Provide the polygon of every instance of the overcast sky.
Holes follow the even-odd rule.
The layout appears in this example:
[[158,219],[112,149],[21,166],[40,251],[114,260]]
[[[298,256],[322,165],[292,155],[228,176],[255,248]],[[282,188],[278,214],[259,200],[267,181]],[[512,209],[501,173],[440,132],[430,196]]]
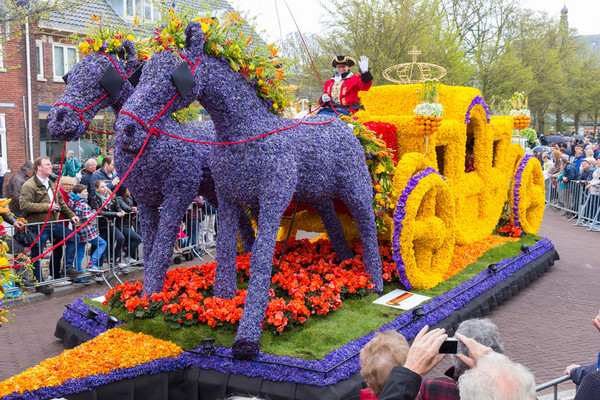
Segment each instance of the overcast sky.
[[[260,30],[266,30],[267,34],[265,38],[268,42],[279,41],[281,37],[278,20],[280,22],[284,38],[288,33],[297,31],[290,13],[290,9],[303,35],[308,32],[317,33],[321,30],[320,20],[324,11],[320,4],[321,0],[287,0],[288,9],[284,0],[229,0],[230,4],[238,10],[247,11],[252,15],[257,17],[256,21]],[[559,18],[562,7],[566,5],[569,12],[569,26],[577,29],[581,35],[600,34],[600,0],[572,0],[565,3],[565,0],[521,0],[524,6],[536,10],[544,10],[552,17]]]

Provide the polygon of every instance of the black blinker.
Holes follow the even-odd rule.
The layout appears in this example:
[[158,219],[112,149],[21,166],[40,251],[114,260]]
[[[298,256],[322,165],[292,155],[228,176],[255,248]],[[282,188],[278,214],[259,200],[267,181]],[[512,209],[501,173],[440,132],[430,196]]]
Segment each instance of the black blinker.
[[112,98],[116,98],[118,94],[125,82],[125,81],[119,74],[113,65],[109,65],[109,66],[99,81],[100,84],[105,90]]
[[68,79],[69,73],[68,71],[66,74],[62,76],[63,81],[67,84],[68,83]]
[[135,71],[131,73],[131,75],[127,78],[134,88],[136,87],[139,82],[142,73],[142,69],[144,64],[143,62]]
[[196,82],[186,62],[182,62],[171,74],[171,79],[173,83],[176,87],[178,91],[182,98],[187,96],[194,88],[196,86]]

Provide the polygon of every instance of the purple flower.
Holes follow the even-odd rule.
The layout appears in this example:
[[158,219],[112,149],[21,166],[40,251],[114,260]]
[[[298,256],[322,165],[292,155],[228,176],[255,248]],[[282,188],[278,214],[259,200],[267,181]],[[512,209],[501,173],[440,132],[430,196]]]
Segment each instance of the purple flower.
[[[172,252],[181,220],[193,199],[199,193],[205,196],[211,204],[217,206],[216,194],[208,163],[210,147],[166,136],[152,135],[135,166],[123,182],[137,200],[140,213],[144,254],[144,291],[148,293],[161,292],[166,272],[171,263]],[[75,140],[86,133],[86,121],[91,121],[100,110],[110,106],[117,116],[123,105],[135,90],[127,79],[116,99],[108,96],[99,101],[107,93],[98,82],[112,62],[103,54],[91,53],[77,63],[69,74],[68,83],[63,96],[52,109],[48,118],[48,128],[52,136],[59,140]],[[143,145],[149,132],[137,137],[123,132],[116,135],[115,166],[121,177],[129,170]],[[162,131],[175,133],[190,140],[214,141],[214,130],[212,122],[181,124],[170,118],[165,118],[151,126]],[[139,66],[132,43],[125,40],[123,47],[127,49],[127,56],[111,57],[116,64],[121,76],[125,76]],[[253,231],[246,214],[240,214],[244,247],[248,251],[253,243]],[[60,103],[71,105],[79,110],[89,109],[79,117],[72,107]]]
[[[192,22],[186,28],[186,47],[180,51],[195,67],[195,85],[185,97],[176,96],[176,89],[171,82],[171,72],[185,61],[175,53],[157,52],[145,65],[142,77],[136,91],[123,107],[122,113],[132,114],[144,121],[156,120],[156,124],[162,124],[171,112],[182,109],[197,99],[211,116],[216,133],[216,141],[227,144],[214,146],[210,156],[210,170],[215,179],[219,208],[219,232],[217,244],[217,267],[215,279],[215,296],[232,299],[237,290],[235,276],[237,217],[247,208],[258,217],[258,235],[252,250],[251,274],[247,296],[234,347],[236,356],[256,356],[258,347],[247,343],[258,343],[267,303],[275,241],[283,212],[294,198],[312,206],[320,213],[338,258],[345,260],[353,257],[333,207],[333,199],[341,198],[352,212],[363,242],[365,264],[378,292],[384,290],[372,200],[372,186],[362,147],[352,131],[344,121],[322,117],[307,118],[298,126],[295,121],[271,114],[252,86],[226,62],[203,53],[203,33],[198,23]],[[132,140],[143,141],[147,133],[134,118],[121,115],[116,124],[119,136],[129,135]],[[271,132],[277,132],[256,140],[252,138]]]
[[477,95],[472,101],[468,108],[468,109],[465,116],[465,124],[471,123],[470,122],[470,114],[473,107],[478,104],[483,106],[486,116],[487,122],[490,123],[490,116],[489,109],[482,96]]
[[513,205],[514,223],[516,227],[522,227],[520,221],[519,207],[520,197],[520,190],[522,183],[522,178],[523,172],[526,166],[529,159],[534,157],[531,155],[525,155],[521,160],[518,167],[517,171],[515,175],[515,182],[513,188],[513,199],[514,203]]

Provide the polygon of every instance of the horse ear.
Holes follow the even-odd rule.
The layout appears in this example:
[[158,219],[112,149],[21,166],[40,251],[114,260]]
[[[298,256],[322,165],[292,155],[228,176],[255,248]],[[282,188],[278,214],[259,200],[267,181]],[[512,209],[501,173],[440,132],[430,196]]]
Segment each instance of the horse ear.
[[135,46],[133,42],[128,39],[123,41],[121,46],[117,53],[117,54],[121,59],[126,60],[130,60],[134,58],[135,58],[136,54]]
[[202,54],[205,41],[205,36],[202,30],[200,23],[195,21],[191,21],[186,27],[185,31],[186,37],[186,47],[190,53],[198,57]]

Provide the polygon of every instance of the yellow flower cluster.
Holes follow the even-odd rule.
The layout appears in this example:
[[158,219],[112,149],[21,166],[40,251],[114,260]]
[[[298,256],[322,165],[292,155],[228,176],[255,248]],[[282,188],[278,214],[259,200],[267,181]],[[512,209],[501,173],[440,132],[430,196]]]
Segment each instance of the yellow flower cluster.
[[221,18],[205,17],[194,17],[193,10],[183,8],[178,14],[172,8],[167,12],[161,14],[163,29],[155,29],[155,36],[153,44],[156,51],[161,51],[168,47],[174,49],[182,49],[186,42],[185,28],[189,22],[194,21],[199,22],[205,35],[204,53],[228,60],[232,69],[241,73],[248,82],[255,85],[255,89],[258,96],[263,99],[270,111],[275,114],[280,114],[294,99],[286,89],[285,76],[285,61],[277,58],[278,48],[272,44],[267,47],[253,42],[253,38],[245,35],[244,31],[244,20],[234,12],[227,12]]
[[116,328],[107,331],[75,348],[65,351],[60,355],[43,361],[37,366],[28,369],[22,373],[0,383],[0,398],[14,392],[21,393],[28,391],[33,391],[44,387],[57,386],[70,379],[77,379],[94,375],[105,374],[116,369],[132,367],[157,359],[177,356],[183,352],[181,348],[171,342],[164,341],[145,334],[130,332]]
[[[123,41],[130,40],[136,48],[136,55],[146,60],[148,55],[147,49],[143,46],[143,42],[136,38],[131,28],[122,26],[115,26],[108,24],[103,24],[103,18],[93,14],[89,17],[98,24],[97,26],[93,23],[86,21],[86,30],[83,34],[87,37],[83,42],[79,43],[78,48],[82,55],[87,55],[93,52],[102,52],[112,54],[116,53],[122,49]],[[76,38],[79,40],[80,36]]]

